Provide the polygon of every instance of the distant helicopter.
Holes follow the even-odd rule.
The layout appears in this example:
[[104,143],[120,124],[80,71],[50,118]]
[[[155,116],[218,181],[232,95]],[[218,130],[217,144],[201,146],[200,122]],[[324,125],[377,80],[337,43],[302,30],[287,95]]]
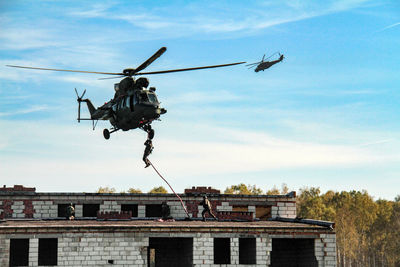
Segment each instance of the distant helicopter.
[[[261,61],[259,62],[248,64],[245,66],[250,66],[249,69],[252,68],[257,65],[255,72],[264,71],[264,70],[269,68],[273,65],[280,62],[284,59],[284,55],[282,55],[279,53],[279,59],[272,61],[264,61],[265,55],[265,53]],[[277,52],[267,58],[267,60],[276,54],[278,54]]]
[[[168,111],[161,107],[159,102],[155,93],[156,87],[150,87],[147,89],[149,82],[147,78],[142,77],[135,80],[134,76],[157,74],[195,70],[231,66],[245,63],[247,62],[241,62],[217,65],[178,69],[160,71],[146,72],[141,72],[166,51],[166,47],[162,47],[153,55],[135,69],[131,68],[124,69],[121,73],[97,72],[89,71],[58,69],[44,68],[9,65],[5,65],[11,67],[40,70],[61,71],[69,72],[88,73],[107,75],[117,75],[111,78],[117,78],[126,77],[114,85],[115,93],[113,99],[96,109],[89,99],[82,99],[87,90],[84,90],[81,96],[76,92],[78,104],[78,123],[82,120],[92,120],[94,131],[98,120],[109,120],[111,127],[103,130],[103,135],[105,139],[109,139],[111,133],[115,132],[121,129],[125,131],[132,129],[140,128],[148,133],[148,139],[154,138],[154,131],[151,127],[151,123],[155,120],[159,119],[160,115],[164,114]],[[90,114],[90,118],[80,118],[80,111],[81,105],[82,101],[86,103]]]

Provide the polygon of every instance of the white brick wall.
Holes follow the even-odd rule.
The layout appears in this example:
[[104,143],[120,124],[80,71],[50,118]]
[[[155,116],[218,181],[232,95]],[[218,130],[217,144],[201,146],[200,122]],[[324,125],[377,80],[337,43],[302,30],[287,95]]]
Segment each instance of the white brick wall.
[[0,266],[8,266],[9,264],[9,252],[10,240],[5,238],[0,238]]
[[213,238],[207,237],[199,237],[193,239],[193,265],[196,266],[209,266],[213,265],[214,260],[213,251]]
[[76,204],[75,207],[75,217],[83,217],[83,205]]
[[[121,267],[124,266],[147,266],[147,254],[148,238],[135,235],[128,235],[121,233],[97,233],[73,234],[65,233],[58,237],[58,266],[110,266],[107,260],[114,260],[113,266]],[[29,252],[29,266],[38,266],[38,238],[31,238]],[[0,259],[0,263],[6,262],[3,266],[8,266],[8,258]]]
[[187,217],[186,213],[183,208],[180,201],[168,201],[167,204],[170,208],[170,213],[173,218],[183,218]]
[[38,239],[30,239],[29,242],[29,266],[38,266]]
[[271,209],[271,217],[274,218],[279,217],[292,218],[296,218],[297,214],[296,211],[296,207],[295,203],[289,202],[279,202],[278,201],[277,206],[272,206]]
[[216,209],[217,207],[217,211],[232,211],[232,206],[229,205],[229,202],[223,202],[222,201],[221,206],[217,206]]
[[100,205],[100,212],[109,212],[113,211],[116,212],[120,212],[121,210],[121,205],[118,205],[117,201],[104,201],[103,204]]
[[[147,248],[149,244],[149,237],[141,233],[70,233],[66,232],[61,234],[38,234],[30,236],[23,236],[23,238],[30,238],[29,251],[29,266],[38,267],[38,244],[39,238],[58,238],[58,266],[110,266],[107,260],[114,260],[113,266],[147,266]],[[197,233],[193,238],[193,266],[197,266],[219,267],[225,265],[214,264],[214,251],[213,246],[215,237],[229,237],[225,234]],[[270,265],[270,257],[272,249],[272,240],[267,234],[256,238],[256,264],[252,265],[239,265],[239,237],[230,237],[231,245],[231,262],[229,266],[240,266],[245,267],[266,266]],[[319,267],[336,267],[336,243],[335,234],[321,234],[320,237],[315,239],[315,253]],[[8,238],[0,238],[0,266],[8,266],[9,260],[9,247],[10,242]],[[181,234],[170,233],[169,237],[181,237]],[[12,238],[18,238],[14,234]]]
[[324,254],[324,267],[336,267],[336,235],[334,234],[322,234],[320,235],[321,239],[321,243],[322,241],[324,244],[323,250]]
[[35,211],[34,215],[32,216],[35,218],[56,218],[58,214],[58,205],[54,204],[53,201],[32,201],[33,207],[33,208]]
[[144,218],[145,216],[145,205],[138,205],[138,217],[140,218]]
[[269,254],[268,250],[272,246],[266,242],[271,242],[269,238],[264,237],[260,238],[256,238],[256,265],[239,265],[239,238],[230,238],[231,242],[231,263],[227,265],[214,264],[214,251],[213,247],[214,237],[220,237],[216,236],[211,237],[210,234],[205,234],[201,237],[193,238],[193,266],[211,267],[230,266],[240,266],[244,267],[265,266],[269,263]]
[[12,217],[15,218],[25,218],[25,213],[24,215],[23,211],[25,207],[23,203],[23,201],[14,201],[12,205],[11,206],[12,211],[13,209]]

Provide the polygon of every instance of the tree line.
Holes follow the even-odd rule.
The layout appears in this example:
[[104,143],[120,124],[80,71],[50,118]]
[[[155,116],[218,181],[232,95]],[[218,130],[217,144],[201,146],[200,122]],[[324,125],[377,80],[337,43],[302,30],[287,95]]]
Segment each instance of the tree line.
[[[329,221],[335,222],[335,228],[337,243],[337,262],[339,267],[400,267],[400,194],[393,201],[381,199],[376,200],[366,191],[347,191],[337,192],[330,190],[324,193],[318,187],[306,187],[299,190],[297,197],[297,216],[301,218],[306,218]],[[271,195],[286,194],[290,191],[285,183],[280,190],[275,186],[271,189],[264,191],[254,185],[247,185],[243,184],[233,185],[225,189],[224,194],[236,194],[257,195],[264,194]],[[163,186],[152,188],[148,193],[169,193]],[[115,188],[100,187],[97,193],[116,193]],[[142,193],[140,189],[130,188],[126,193]]]

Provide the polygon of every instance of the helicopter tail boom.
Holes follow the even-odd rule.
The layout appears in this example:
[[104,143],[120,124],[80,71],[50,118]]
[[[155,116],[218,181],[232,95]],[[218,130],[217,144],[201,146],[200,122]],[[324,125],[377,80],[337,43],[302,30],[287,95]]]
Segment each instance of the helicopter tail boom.
[[[79,96],[77,91],[75,87],[76,96],[77,94],[78,110],[78,117],[77,119],[79,123],[81,119],[82,120],[93,120],[93,115],[96,111],[96,109],[93,105],[89,99],[82,99],[86,92],[86,90],[85,89],[81,96]],[[88,107],[89,112],[91,116],[91,118],[89,119],[83,119],[80,117],[81,103],[82,102],[86,102],[86,103]]]

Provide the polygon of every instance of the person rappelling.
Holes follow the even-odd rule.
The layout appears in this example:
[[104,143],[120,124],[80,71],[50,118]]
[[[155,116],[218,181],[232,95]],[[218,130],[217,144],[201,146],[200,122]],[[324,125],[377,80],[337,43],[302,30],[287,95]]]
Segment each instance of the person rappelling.
[[146,165],[145,168],[149,167],[150,165],[150,160],[149,162],[148,157],[152,152],[154,148],[152,144],[152,140],[151,139],[147,139],[144,144],[145,146],[144,154],[143,157],[143,161],[144,161]]

